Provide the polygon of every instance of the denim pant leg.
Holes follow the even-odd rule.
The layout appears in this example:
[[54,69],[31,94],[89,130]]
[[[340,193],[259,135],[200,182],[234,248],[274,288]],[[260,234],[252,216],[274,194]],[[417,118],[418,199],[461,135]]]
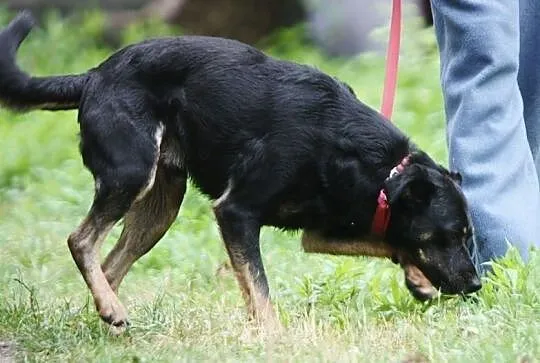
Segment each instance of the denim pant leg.
[[463,174],[463,190],[470,204],[480,263],[504,255],[507,250],[507,242],[516,246],[526,259],[529,245],[539,245],[540,229],[540,196],[539,185],[531,151],[529,147],[523,114],[523,104],[517,80],[518,76],[520,39],[519,18],[519,2],[508,0],[432,0],[435,28],[441,56],[441,80],[445,104],[450,167]]
[[539,178],[540,180],[540,21],[540,1],[534,0],[520,0],[520,60],[518,78],[518,82],[522,95],[524,110],[524,116],[529,143]]

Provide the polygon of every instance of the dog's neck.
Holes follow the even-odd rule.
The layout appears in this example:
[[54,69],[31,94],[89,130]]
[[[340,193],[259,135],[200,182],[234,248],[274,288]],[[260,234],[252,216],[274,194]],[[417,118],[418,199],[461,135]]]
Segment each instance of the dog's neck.
[[[390,222],[391,213],[391,209],[388,201],[387,192],[383,186],[379,192],[376,209],[374,215],[371,228],[371,235],[377,238],[384,239]],[[392,168],[387,178],[389,179],[403,172],[403,171],[410,163],[410,153],[401,160],[399,164]]]

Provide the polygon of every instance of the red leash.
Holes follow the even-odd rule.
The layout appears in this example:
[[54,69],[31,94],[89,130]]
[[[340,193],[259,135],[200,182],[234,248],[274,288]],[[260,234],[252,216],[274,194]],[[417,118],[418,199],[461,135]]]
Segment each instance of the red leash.
[[[381,112],[389,121],[392,115],[395,97],[397,81],[401,34],[401,15],[402,5],[401,0],[393,0],[389,40],[387,51],[385,80],[381,110]],[[389,224],[391,212],[385,189],[381,189],[377,202],[377,206],[373,220],[371,230],[373,235],[384,237]],[[408,163],[408,159],[406,158],[395,168],[397,173],[401,172]]]
[[387,50],[386,67],[385,79],[381,111],[384,116],[390,120],[392,115],[397,81],[401,34],[402,2],[401,0],[393,0],[392,9],[390,31],[388,46]]

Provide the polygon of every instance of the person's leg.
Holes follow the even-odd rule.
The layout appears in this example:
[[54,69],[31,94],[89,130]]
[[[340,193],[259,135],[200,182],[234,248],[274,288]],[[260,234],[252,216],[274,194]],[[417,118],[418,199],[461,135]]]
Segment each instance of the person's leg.
[[519,58],[519,2],[505,0],[432,0],[434,21],[441,58],[441,79],[446,111],[450,167],[463,174],[463,190],[470,204],[480,261],[485,261],[505,255],[508,242],[516,246],[525,258],[530,245],[539,244],[540,230],[540,198],[539,185],[523,119],[523,104],[517,81]]
[[538,20],[540,17],[540,2],[533,0],[520,0],[520,61],[518,78],[518,82],[522,95],[524,110],[524,116],[529,143],[533,156],[539,178],[540,180],[540,24]]

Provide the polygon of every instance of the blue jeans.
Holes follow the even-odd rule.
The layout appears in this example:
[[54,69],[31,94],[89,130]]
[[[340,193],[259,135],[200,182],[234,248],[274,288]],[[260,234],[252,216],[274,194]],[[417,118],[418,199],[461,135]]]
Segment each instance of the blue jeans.
[[540,191],[539,187],[540,153],[540,0],[432,0],[435,28],[441,56],[441,78],[447,122],[447,136],[451,168],[460,172],[463,177],[463,189],[470,205],[475,234],[478,257],[482,263],[506,254],[508,244],[515,245],[526,260],[530,246],[540,246]]

